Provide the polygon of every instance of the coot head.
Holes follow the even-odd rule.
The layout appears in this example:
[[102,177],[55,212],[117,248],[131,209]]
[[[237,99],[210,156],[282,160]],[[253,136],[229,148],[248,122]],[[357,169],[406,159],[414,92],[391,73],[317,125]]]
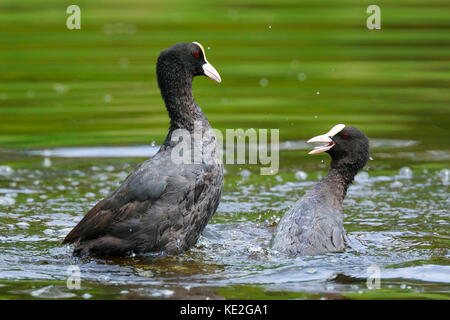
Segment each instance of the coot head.
[[347,170],[358,171],[365,165],[369,157],[369,140],[366,135],[355,127],[346,126],[343,124],[338,124],[331,129],[328,133],[311,138],[307,143],[322,143],[323,145],[314,148],[309,154],[315,154],[323,152],[327,152],[332,158],[332,167],[346,167]]
[[203,75],[208,77],[217,82],[221,82],[221,77],[217,71],[207,60],[203,46],[199,43],[193,42],[191,43],[178,43],[167,49],[162,51],[158,59],[157,70],[158,75],[163,73],[167,75],[167,73],[175,73],[179,77],[193,78],[195,76]]

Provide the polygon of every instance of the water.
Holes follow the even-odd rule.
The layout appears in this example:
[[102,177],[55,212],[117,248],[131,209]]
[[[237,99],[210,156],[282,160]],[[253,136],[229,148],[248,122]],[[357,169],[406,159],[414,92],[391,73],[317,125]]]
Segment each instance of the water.
[[[276,225],[284,212],[327,171],[328,158],[309,156],[293,142],[281,154],[281,170],[277,176],[260,176],[256,166],[227,166],[223,196],[219,209],[197,244],[192,250],[179,256],[147,255],[113,259],[73,258],[70,246],[60,246],[59,242],[94,204],[114,190],[142,158],[129,158],[138,148],[98,148],[60,149],[37,152],[6,151],[1,155],[10,165],[0,179],[0,296],[8,298],[60,298],[64,299],[133,298],[169,299],[190,297],[205,298],[335,298],[342,296],[353,298],[380,296],[385,298],[424,297],[449,297],[450,279],[449,252],[449,223],[448,170],[445,162],[402,159],[386,161],[381,154],[385,152],[402,154],[409,145],[387,140],[372,151],[373,158],[350,188],[344,203],[345,211],[344,223],[351,245],[345,252],[309,257],[287,258],[272,250],[270,244]],[[380,267],[381,290],[368,290],[366,282],[369,266]],[[68,289],[66,283],[71,265],[80,267],[81,289]],[[50,157],[51,166],[43,166],[43,159]],[[98,153],[115,156],[90,158]]]
[[[412,1],[383,0],[390,14],[382,14],[382,30],[368,30],[365,24],[367,6],[355,1],[263,1],[245,0],[229,2],[165,0],[128,0],[126,7],[117,1],[106,9],[102,2],[79,0],[76,4],[89,7],[89,22],[82,12],[82,33],[65,29],[66,10],[54,1],[34,0],[16,6],[0,1],[2,68],[0,75],[0,298],[62,298],[66,299],[131,298],[327,298],[448,298],[449,234],[448,192],[450,153],[449,118],[448,4],[439,0],[430,5]],[[258,166],[226,166],[225,184],[221,205],[195,249],[176,257],[152,256],[110,260],[72,258],[70,247],[59,247],[59,242],[95,203],[115,189],[136,164],[153,155],[166,136],[169,120],[157,86],[155,64],[158,54],[176,42],[199,41],[208,49],[207,57],[224,79],[220,85],[202,76],[194,79],[194,96],[215,129],[280,129],[280,170],[276,176],[260,176]],[[325,132],[338,122],[358,127],[371,138],[372,158],[349,191],[345,204],[345,225],[353,247],[343,253],[288,260],[269,249],[272,232],[283,213],[327,171],[327,155],[307,156],[307,139]],[[381,290],[366,289],[367,268],[374,264],[381,268]],[[81,290],[67,289],[68,268],[74,265],[81,269]]]

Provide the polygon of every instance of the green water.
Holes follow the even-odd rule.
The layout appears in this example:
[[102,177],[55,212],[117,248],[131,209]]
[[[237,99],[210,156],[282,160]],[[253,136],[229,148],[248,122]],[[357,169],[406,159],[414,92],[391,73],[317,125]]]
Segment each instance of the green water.
[[[9,166],[14,172],[0,175],[0,299],[61,298],[107,298],[282,298],[446,298],[450,297],[448,181],[449,153],[450,7],[447,1],[377,1],[382,13],[382,30],[369,31],[365,26],[367,1],[178,1],[79,1],[83,29],[69,32],[65,26],[67,3],[55,0],[19,1],[0,1],[0,166]],[[160,51],[177,42],[202,42],[209,60],[222,75],[221,85],[202,77],[194,81],[194,96],[215,128],[276,128],[282,141],[301,141],[326,131],[339,122],[360,128],[376,143],[366,170],[370,177],[352,185],[345,203],[345,227],[356,246],[343,253],[289,260],[270,250],[270,239],[278,219],[327,169],[327,156],[310,157],[302,148],[287,148],[280,153],[280,172],[275,176],[259,176],[257,166],[227,166],[223,198],[218,211],[195,249],[179,257],[132,257],[115,261],[89,260],[83,261],[70,257],[70,248],[57,245],[66,234],[96,202],[113,190],[142,158],[53,157],[44,165],[44,157],[23,152],[61,147],[158,145],[164,140],[169,122],[155,80],[155,61]],[[82,290],[66,289],[67,267],[74,264],[81,268]],[[381,290],[367,290],[367,266],[378,265],[381,269]],[[412,169],[412,177],[398,175],[402,166]],[[308,175],[304,182],[294,176],[300,169]],[[240,175],[244,169],[252,172],[248,178]]]

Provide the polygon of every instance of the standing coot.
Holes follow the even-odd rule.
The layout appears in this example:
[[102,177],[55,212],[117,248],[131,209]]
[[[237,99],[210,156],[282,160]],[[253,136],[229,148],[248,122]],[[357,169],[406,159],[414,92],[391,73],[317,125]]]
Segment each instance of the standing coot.
[[[97,203],[63,240],[62,244],[75,243],[74,256],[89,253],[101,256],[110,256],[125,255],[129,253],[162,252],[177,254],[187,250],[195,244],[203,230],[217,209],[220,199],[223,183],[223,168],[220,161],[203,161],[203,156],[207,153],[214,158],[218,155],[218,144],[207,119],[193,98],[192,83],[194,76],[204,75],[220,83],[220,76],[213,66],[207,62],[203,47],[198,43],[193,43],[179,43],[161,52],[157,62],[157,80],[171,121],[169,131],[165,141],[156,155],[140,165],[129,175],[118,189],[109,196]],[[201,128],[200,139],[193,138],[194,142],[191,146],[194,152],[199,152],[202,156],[200,161],[188,163],[172,160],[179,157],[177,146],[184,139],[179,139],[177,132],[187,133],[193,136],[198,133],[194,128]]]
[[283,217],[279,223],[272,247],[291,256],[298,255],[311,255],[344,250],[345,244],[345,232],[343,226],[343,209],[342,204],[348,188],[355,176],[365,165],[369,157],[369,140],[361,131],[355,128],[340,124],[335,126],[327,133],[310,139],[307,143],[325,143],[325,145],[316,148],[308,153],[313,154],[324,152],[329,153],[332,159],[330,169],[326,176],[303,196]]

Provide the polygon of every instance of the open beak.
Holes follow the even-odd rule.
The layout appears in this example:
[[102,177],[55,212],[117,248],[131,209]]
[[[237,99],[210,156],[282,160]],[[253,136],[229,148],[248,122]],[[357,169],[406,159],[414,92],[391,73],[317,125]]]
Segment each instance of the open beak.
[[192,42],[195,44],[199,46],[203,53],[203,55],[205,62],[202,66],[205,77],[206,76],[215,81],[219,83],[221,82],[221,78],[219,74],[215,68],[207,61],[205,52],[203,47],[200,43],[196,42]]
[[323,143],[323,145],[315,147],[313,147],[315,148],[308,153],[310,154],[316,154],[330,150],[335,144],[331,137],[333,137],[338,133],[344,129],[345,125],[343,124],[339,124],[335,126],[328,132],[328,133],[314,137],[307,141],[307,143]]
[[204,71],[204,75],[215,81],[219,83],[221,82],[221,78],[219,74],[215,68],[208,62],[206,60],[206,63],[202,65],[203,71]]

